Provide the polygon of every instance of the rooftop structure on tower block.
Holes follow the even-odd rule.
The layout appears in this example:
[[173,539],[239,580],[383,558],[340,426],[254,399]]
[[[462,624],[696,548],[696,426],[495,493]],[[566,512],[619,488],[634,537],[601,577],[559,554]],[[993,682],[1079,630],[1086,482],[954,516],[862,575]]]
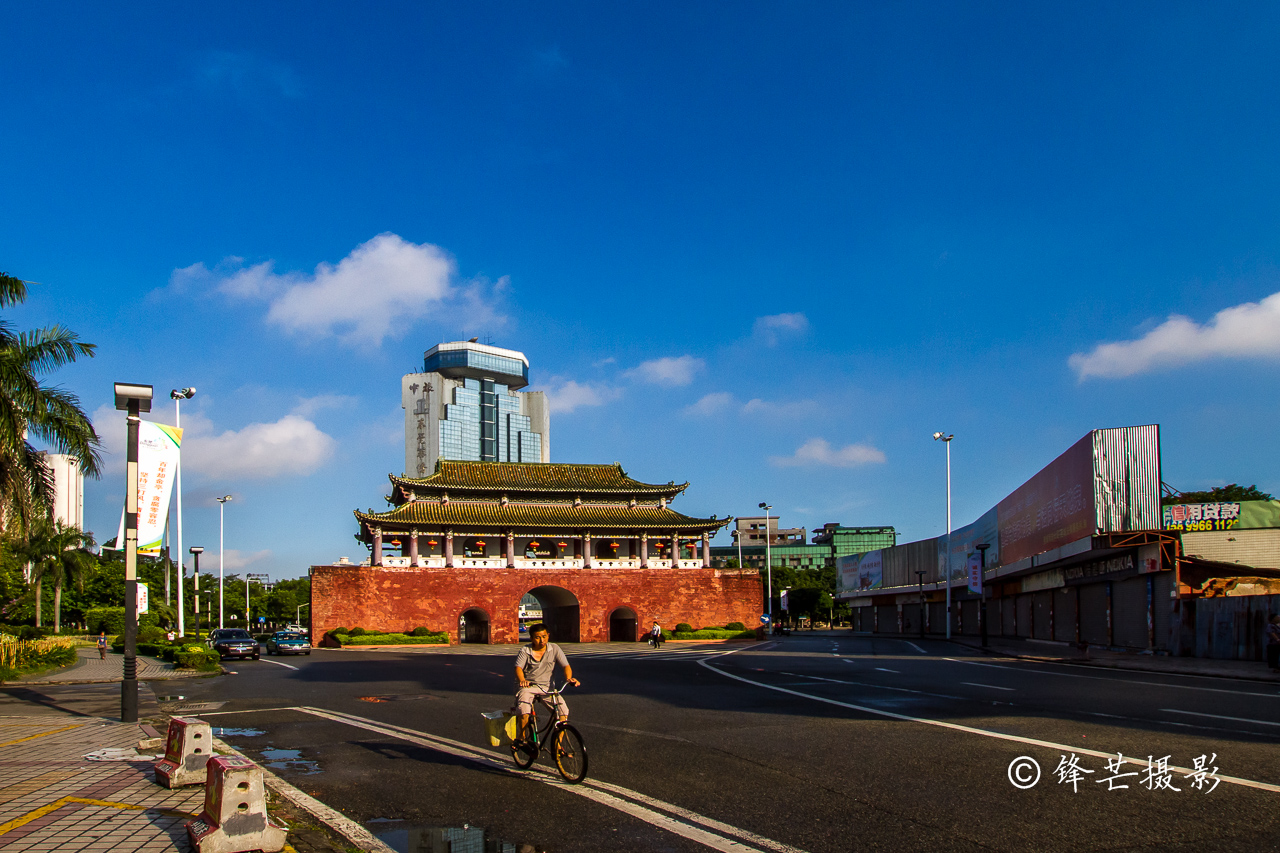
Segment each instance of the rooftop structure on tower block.
[[687,517],[668,506],[689,484],[650,484],[630,478],[620,465],[439,461],[430,477],[391,476],[390,511],[355,511],[360,540],[370,547],[369,565],[312,567],[313,630],[318,635],[339,625],[398,631],[423,626],[468,642],[519,642],[519,600],[528,593],[538,599],[554,639],[567,642],[637,639],[639,628],[656,620],[668,627],[682,621],[699,627],[756,622],[762,606],[759,572],[711,568],[710,537],[730,519]]

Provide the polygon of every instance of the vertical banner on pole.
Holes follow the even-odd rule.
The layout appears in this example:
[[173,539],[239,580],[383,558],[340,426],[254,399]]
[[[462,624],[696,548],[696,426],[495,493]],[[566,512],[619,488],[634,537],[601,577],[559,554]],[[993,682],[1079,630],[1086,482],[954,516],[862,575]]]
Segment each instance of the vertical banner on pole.
[[977,594],[981,594],[983,580],[981,564],[982,555],[977,551],[968,553],[967,561],[968,583],[968,589]]
[[[168,511],[173,485],[173,477],[180,461],[182,429],[142,420],[139,425],[138,491],[138,554],[156,556],[160,554],[168,517]],[[116,547],[122,547],[124,539],[124,517],[122,513]]]

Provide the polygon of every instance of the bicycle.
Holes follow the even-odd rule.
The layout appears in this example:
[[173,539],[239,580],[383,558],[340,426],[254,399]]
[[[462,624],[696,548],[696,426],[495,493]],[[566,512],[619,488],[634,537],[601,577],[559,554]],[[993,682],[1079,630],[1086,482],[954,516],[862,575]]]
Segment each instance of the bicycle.
[[[579,783],[585,777],[588,766],[588,757],[582,737],[576,728],[568,723],[560,721],[557,709],[549,700],[562,694],[566,685],[559,688],[554,688],[535,698],[527,727],[527,736],[524,743],[512,742],[511,749],[514,762],[521,769],[527,769],[535,763],[541,751],[551,745],[556,766],[561,776],[569,783]],[[539,704],[547,709],[548,719],[540,730],[538,718]]]

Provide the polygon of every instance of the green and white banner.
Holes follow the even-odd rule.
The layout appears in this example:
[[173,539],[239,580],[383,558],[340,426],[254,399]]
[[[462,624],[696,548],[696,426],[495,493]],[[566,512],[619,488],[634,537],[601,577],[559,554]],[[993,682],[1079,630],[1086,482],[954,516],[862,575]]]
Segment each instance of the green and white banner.
[[[182,429],[143,420],[139,425],[138,478],[138,553],[156,556],[161,551],[174,477],[180,463]],[[124,549],[124,514],[123,509],[116,542],[119,549]]]

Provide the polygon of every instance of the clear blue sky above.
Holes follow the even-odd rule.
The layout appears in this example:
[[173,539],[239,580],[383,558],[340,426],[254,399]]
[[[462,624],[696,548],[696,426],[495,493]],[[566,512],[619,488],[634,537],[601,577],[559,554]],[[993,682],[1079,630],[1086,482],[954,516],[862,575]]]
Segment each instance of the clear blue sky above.
[[386,475],[404,464],[399,380],[433,343],[480,335],[529,355],[534,388],[551,393],[553,461],[619,462],[638,479],[692,481],[676,508],[693,515],[753,514],[767,500],[787,525],[894,524],[903,542],[944,532],[944,455],[932,432],[953,431],[954,524],[971,522],[1092,427],[1161,423],[1165,480],[1184,491],[1237,481],[1280,493],[1275,431],[1280,409],[1280,67],[1274,62],[1280,7],[1259,3],[364,4],[284,3],[191,5],[10,4],[0,8],[0,115],[0,270],[42,284],[9,318],[17,327],[63,322],[100,347],[98,356],[52,377],[79,395],[113,452],[107,477],[87,487],[86,522],[103,540],[113,535],[123,499],[123,418],[110,407],[113,380],[155,384],[158,420],[173,422],[169,388],[198,387],[186,407],[186,542],[217,551],[217,495],[227,494],[227,567],[290,576],[343,555],[362,559],[351,509],[385,506]]

